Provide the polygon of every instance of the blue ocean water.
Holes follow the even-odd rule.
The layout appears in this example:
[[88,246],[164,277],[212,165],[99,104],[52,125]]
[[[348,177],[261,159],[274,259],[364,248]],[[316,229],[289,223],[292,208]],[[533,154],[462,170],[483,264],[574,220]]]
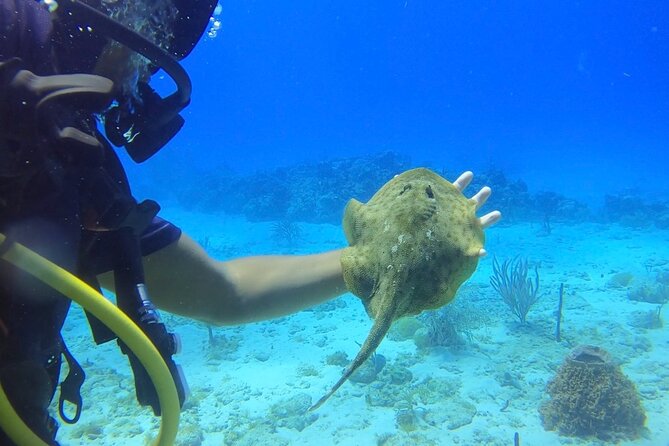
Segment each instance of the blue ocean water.
[[399,0],[384,2],[226,2],[217,18],[222,23],[215,38],[205,37],[185,63],[194,81],[193,103],[186,111],[187,126],[159,157],[173,169],[172,157],[186,157],[201,165],[224,163],[243,171],[391,150],[408,154],[414,164],[444,165],[453,170],[500,168],[513,177],[524,179],[532,190],[551,190],[588,201],[601,200],[604,194],[636,186],[646,193],[666,193],[669,189],[665,167],[667,160],[669,97],[666,81],[669,70],[669,5],[661,1],[532,2],[462,1],[452,2]]
[[[441,445],[508,445],[517,431],[523,445],[592,444],[669,445],[669,375],[666,303],[669,292],[669,184],[666,149],[669,138],[669,3],[661,1],[542,2],[376,0],[368,1],[224,2],[212,21],[216,32],[205,36],[184,63],[194,83],[193,102],[184,112],[186,126],[167,147],[139,167],[124,159],[136,196],[159,199],[163,216],[177,224],[220,260],[255,254],[308,254],[345,246],[340,217],[348,198],[365,199],[394,175],[409,167],[428,166],[451,179],[469,169],[495,189],[485,212],[500,208],[505,219],[487,232],[488,256],[459,294],[450,312],[426,314],[392,333],[379,348],[385,368],[369,381],[348,382],[315,415],[305,411],[342,373],[336,355],[354,356],[371,323],[358,299],[349,294],[318,308],[273,321],[209,330],[206,325],[166,314],[168,325],[184,337],[184,351],[177,360],[184,365],[194,396],[184,409],[178,444]],[[647,427],[635,438],[579,438],[547,430],[539,408],[548,401],[547,387],[574,347],[593,343],[609,351],[639,390]],[[62,429],[63,444],[144,444],[156,429],[157,421],[135,403],[129,369],[113,344],[93,349],[80,313],[72,313],[66,332],[90,375],[85,414],[77,427]],[[540,297],[522,325],[491,286],[494,259],[525,259],[540,276]],[[562,340],[554,340],[559,285],[566,288]],[[158,73],[153,85],[168,92],[172,85]],[[117,401],[117,407],[105,407],[100,401]]]

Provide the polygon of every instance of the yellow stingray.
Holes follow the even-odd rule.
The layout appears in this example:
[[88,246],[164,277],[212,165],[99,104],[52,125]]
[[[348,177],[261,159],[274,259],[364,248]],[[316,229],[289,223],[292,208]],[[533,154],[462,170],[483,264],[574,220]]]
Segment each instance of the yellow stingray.
[[378,347],[393,322],[400,317],[418,314],[424,310],[439,308],[452,300],[461,284],[471,276],[477,265],[479,252],[484,243],[483,229],[475,214],[476,202],[465,198],[455,186],[429,169],[417,168],[400,174],[388,182],[365,204],[353,199],[346,206],[343,223],[344,231],[350,246],[343,251],[341,259],[345,283],[350,291],[362,300],[368,315],[375,320],[370,332],[359,352],[338,381],[310,410],[315,409],[322,405]]

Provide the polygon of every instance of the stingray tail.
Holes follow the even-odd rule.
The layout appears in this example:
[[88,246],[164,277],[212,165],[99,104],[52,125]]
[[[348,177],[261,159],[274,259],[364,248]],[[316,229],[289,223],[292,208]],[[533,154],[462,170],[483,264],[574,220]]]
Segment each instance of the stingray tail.
[[394,320],[395,312],[395,308],[390,308],[376,319],[370,332],[360,350],[355,358],[347,368],[342,376],[332,388],[309,409],[311,411],[318,409],[353,373],[356,369],[366,361],[376,349],[382,341]]

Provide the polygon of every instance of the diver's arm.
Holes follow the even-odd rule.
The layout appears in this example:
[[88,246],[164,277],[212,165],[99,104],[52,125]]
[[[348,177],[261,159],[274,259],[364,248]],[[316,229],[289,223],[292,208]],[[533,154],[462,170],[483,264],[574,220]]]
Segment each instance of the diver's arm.
[[[303,256],[259,256],[242,258],[223,262],[210,258],[203,248],[187,235],[183,233],[177,241],[156,252],[144,257],[145,279],[148,291],[153,301],[159,308],[182,315],[223,325],[230,325],[268,319],[287,315],[331,299],[346,292],[340,261],[341,250]],[[484,230],[498,222],[501,217],[500,211],[493,211],[478,218]],[[470,199],[475,201],[477,211],[487,201],[491,192],[490,188],[484,187]],[[462,192],[470,183],[473,176],[471,172],[465,172],[453,184]],[[98,276],[103,287],[113,290],[113,276],[111,272]],[[479,255],[484,256],[486,251],[482,249]]]
[[[323,302],[346,292],[341,270],[339,250],[304,256],[258,256],[241,258],[229,261],[218,261],[208,256],[204,249],[186,234],[182,234],[178,241],[144,258],[145,280],[148,291],[155,305],[164,310],[217,324],[228,325],[264,320],[287,315]],[[107,273],[100,277],[101,285],[112,290],[112,273]]]

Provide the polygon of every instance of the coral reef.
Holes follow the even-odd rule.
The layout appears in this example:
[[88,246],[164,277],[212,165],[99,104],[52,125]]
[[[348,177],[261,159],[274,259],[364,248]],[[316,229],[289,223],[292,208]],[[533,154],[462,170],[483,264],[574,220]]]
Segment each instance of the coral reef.
[[626,272],[619,272],[615,274],[609,279],[607,283],[607,287],[612,288],[626,288],[630,286],[634,279],[634,275],[632,273],[624,271]]
[[500,265],[495,257],[493,260],[493,274],[490,279],[491,286],[496,290],[519,320],[521,324],[525,324],[527,314],[529,310],[539,298],[538,292],[539,286],[539,277],[537,265],[534,268],[534,282],[528,275],[529,271],[529,267],[527,259],[517,258],[513,260],[507,259]]
[[565,198],[561,195],[554,192],[542,191],[533,196],[531,200],[532,208],[532,213],[541,218],[541,227],[537,234],[540,236],[549,236],[552,231],[551,222],[557,219],[564,221],[580,221],[588,219],[589,215],[586,206],[573,200]]
[[336,351],[326,357],[326,363],[329,365],[336,365],[341,367],[345,367],[349,362],[348,356],[345,352],[341,351]]
[[352,373],[348,379],[351,382],[362,384],[369,384],[375,381],[378,373],[377,369],[373,363],[369,360],[367,360],[357,369]]
[[610,194],[605,196],[605,201],[603,211],[603,215],[606,221],[611,222],[617,222],[626,227],[631,228],[645,228],[653,225],[660,229],[669,229],[669,206],[667,203],[659,202],[648,203],[639,191],[628,190],[618,194]]
[[641,405],[638,392],[634,384],[623,374],[619,366],[612,361],[610,354],[600,347],[585,345],[576,348],[569,354],[554,378],[547,386],[547,391],[551,398],[539,408],[544,426],[547,430],[557,430],[561,435],[583,437],[593,436],[606,441],[617,441],[621,439],[635,439],[641,434],[645,421],[645,413]]
[[217,333],[215,335],[214,330],[211,326],[207,325],[208,336],[208,340],[204,350],[205,357],[210,361],[233,360],[237,358],[239,349],[242,342],[242,337],[237,334],[225,334],[223,329],[216,328]]
[[412,339],[416,331],[424,327],[424,324],[416,317],[411,316],[398,319],[391,328],[388,335],[389,338],[396,341],[403,341]]
[[242,214],[252,221],[283,220],[339,224],[345,204],[352,196],[367,200],[386,181],[409,167],[409,160],[404,156],[391,152],[367,156],[333,160],[310,164],[297,165],[249,175],[239,175],[228,169],[219,169],[198,174],[198,181],[185,182],[176,192],[179,203],[186,208],[211,211],[223,211],[234,214]]
[[649,303],[662,304],[669,302],[669,286],[662,283],[648,281],[644,281],[631,289],[628,293],[628,299],[636,301]]
[[278,243],[290,247],[294,247],[296,243],[302,239],[302,231],[300,226],[298,223],[288,220],[281,220],[273,223],[271,230],[272,238]]
[[[363,384],[369,384],[375,381],[379,373],[381,373],[385,366],[387,361],[384,355],[373,352],[369,359],[356,370],[348,379],[352,382]],[[336,351],[326,357],[326,363],[329,365],[334,365],[344,367],[350,363],[348,356],[344,351]]]
[[204,434],[201,428],[197,424],[191,423],[183,423],[180,427],[175,443],[175,446],[199,446],[203,443],[204,439]]
[[[475,191],[486,185],[491,187],[495,192],[488,202],[491,209],[503,209],[506,224],[522,220],[539,221],[547,225],[550,229],[550,223],[554,221],[568,223],[581,222],[591,219],[591,212],[585,204],[553,192],[539,192],[535,194],[530,193],[525,182],[519,179],[515,180],[508,179],[502,171],[497,169],[492,169],[477,173],[471,186]],[[443,176],[452,177],[459,172],[452,172]]]
[[[417,347],[420,349],[435,347],[462,347],[465,343],[465,339],[471,339],[471,327],[467,322],[469,315],[461,312],[454,305],[450,305],[435,311],[425,313],[421,317],[424,322],[425,327],[418,330],[414,333],[413,339]],[[460,316],[464,316],[466,319],[461,319]]]
[[[228,167],[218,167],[209,171],[197,171],[191,175],[198,178],[196,182],[185,178],[180,180],[181,187],[174,190],[178,202],[185,208],[211,212],[222,211],[234,214],[242,214],[252,221],[284,220],[338,224],[345,204],[352,196],[365,201],[388,179],[412,166],[411,160],[405,155],[394,152],[385,152],[362,157],[345,158],[279,168],[249,175],[240,175]],[[592,218],[587,205],[553,192],[540,192],[532,195],[524,181],[508,179],[501,170],[478,171],[471,189],[478,189],[487,184],[496,192],[487,203],[491,209],[504,209],[505,224],[523,220],[540,221],[546,230],[554,222],[581,222]],[[658,228],[664,220],[665,227],[669,227],[669,211],[652,217],[648,212],[653,206],[645,206],[642,215],[649,221],[655,221]],[[447,172],[441,169],[440,174],[447,178],[456,178],[460,172]],[[168,179],[158,177],[154,183],[167,183]],[[625,215],[623,208],[613,219]],[[174,178],[169,178],[170,185]]]
[[349,378],[350,381],[359,383],[368,384],[376,380],[377,376],[384,368],[387,361],[384,355],[374,352],[373,352],[369,359],[356,370]]
[[[255,417],[251,415],[246,411],[240,411],[238,412],[233,412],[228,419],[225,426],[225,437],[223,443],[224,446],[255,446],[259,444],[270,444],[274,446],[287,446],[290,441],[280,436],[277,432],[278,423],[274,416],[270,417],[265,416],[261,417]],[[289,418],[292,416],[286,412],[281,410],[279,405],[276,411],[278,412],[276,416],[280,418]],[[299,418],[300,414],[292,414]],[[258,439],[263,439],[262,443]],[[273,411],[270,412],[274,415]]]
[[304,393],[298,393],[277,402],[270,407],[270,413],[277,426],[301,431],[318,419],[318,415],[307,410],[311,404],[311,397]]
[[490,305],[485,302],[479,301],[480,291],[479,287],[471,284],[466,284],[459,290],[457,298],[451,304],[434,311],[426,311],[417,318],[423,324],[414,333],[412,338],[417,348],[421,351],[436,347],[446,347],[452,349],[459,349],[474,340],[474,331],[483,328],[491,322]]
[[664,326],[662,318],[662,311],[664,304],[660,304],[655,309],[644,311],[634,312],[629,315],[629,322],[630,326],[646,330],[651,329],[658,329]]
[[405,432],[412,432],[418,429],[420,424],[420,417],[416,410],[412,409],[399,409],[396,413],[396,423],[397,427]]

